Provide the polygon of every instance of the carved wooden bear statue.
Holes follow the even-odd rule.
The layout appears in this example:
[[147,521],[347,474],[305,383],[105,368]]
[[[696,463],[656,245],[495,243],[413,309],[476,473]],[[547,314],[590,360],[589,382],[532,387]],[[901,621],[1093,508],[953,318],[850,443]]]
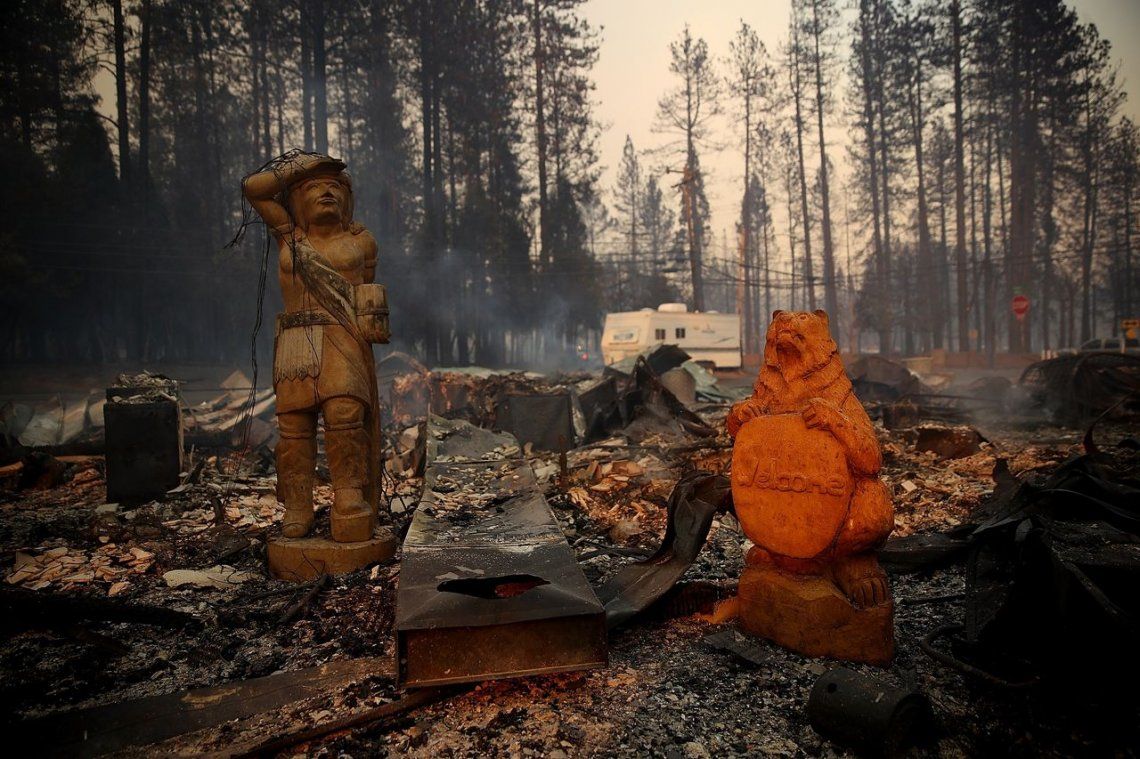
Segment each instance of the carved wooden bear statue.
[[[735,405],[727,418],[728,433],[735,438],[732,482],[735,507],[743,529],[755,546],[746,558],[749,566],[741,582],[742,625],[747,622],[747,596],[759,581],[769,594],[771,584],[785,583],[787,594],[763,597],[764,615],[780,614],[780,597],[795,606],[797,594],[830,594],[826,619],[785,607],[790,625],[806,627],[788,637],[779,629],[786,623],[765,621],[758,632],[806,653],[882,662],[893,651],[892,610],[886,577],[873,554],[893,529],[893,511],[887,489],[878,477],[882,457],[872,424],[847,378],[824,311],[814,313],[775,311],[767,334],[763,364],[751,397]],[[832,649],[827,641],[811,646],[798,638],[820,634],[820,625],[859,624],[860,610],[880,609],[869,637],[889,637],[866,657]],[[847,622],[840,623],[827,614],[840,614]],[[816,582],[810,593],[805,582]],[[848,603],[834,589],[837,585]]]

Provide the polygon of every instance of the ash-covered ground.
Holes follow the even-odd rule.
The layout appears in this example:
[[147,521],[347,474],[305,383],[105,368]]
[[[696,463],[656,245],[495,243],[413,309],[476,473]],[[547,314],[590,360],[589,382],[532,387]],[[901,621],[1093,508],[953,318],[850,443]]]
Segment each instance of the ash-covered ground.
[[[393,627],[400,554],[388,563],[334,579],[286,618],[310,590],[267,577],[263,539],[281,517],[268,458],[259,453],[197,450],[189,467],[196,476],[162,500],[131,507],[105,503],[103,461],[98,455],[69,457],[46,489],[19,489],[10,477],[0,501],[0,568],[9,589],[155,606],[192,615],[199,624],[180,626],[82,620],[67,624],[30,617],[5,619],[0,651],[0,703],[18,720],[265,676],[345,659],[375,658],[375,671],[353,682],[280,708],[120,752],[129,755],[217,753],[230,756],[399,698],[393,679]],[[292,744],[282,754],[374,756],[829,756],[850,752],[815,733],[804,711],[813,682],[837,662],[809,659],[760,640],[750,660],[720,649],[705,638],[733,623],[715,623],[676,597],[610,634],[610,666],[596,671],[485,683],[391,719]],[[1112,710],[1080,693],[1028,693],[994,688],[939,664],[921,650],[920,641],[932,630],[963,617],[964,569],[960,563],[932,571],[893,575],[897,655],[887,670],[855,664],[853,669],[915,688],[929,697],[937,721],[919,755],[1132,755],[1137,744],[1135,706]],[[689,468],[723,473],[732,453],[727,436],[681,442],[649,432],[634,443],[619,436],[568,452],[564,471],[557,455],[528,456],[589,580],[598,585],[631,557],[607,548],[653,551],[660,542],[671,485]],[[877,429],[885,452],[884,476],[895,499],[898,535],[944,531],[966,522],[995,487],[990,475],[1001,458],[1019,478],[1041,476],[1080,451],[1082,431],[1052,426],[1015,427],[988,424],[976,451],[949,459],[916,450],[916,431]],[[715,521],[705,548],[682,582],[731,596],[748,544],[730,516]],[[405,528],[423,482],[396,469],[388,484],[394,527]],[[722,430],[726,406],[701,408],[702,419]],[[1109,442],[1134,434],[1128,427],[1102,426],[1097,436]],[[318,486],[318,530],[325,529],[329,487]],[[184,570],[185,585],[171,588],[171,570]]]

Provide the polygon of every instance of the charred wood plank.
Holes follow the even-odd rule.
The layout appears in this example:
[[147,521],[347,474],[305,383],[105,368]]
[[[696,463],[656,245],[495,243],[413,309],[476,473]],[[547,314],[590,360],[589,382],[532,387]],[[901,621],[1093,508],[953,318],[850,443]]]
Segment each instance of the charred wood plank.
[[99,597],[54,594],[15,588],[2,588],[0,592],[0,618],[7,620],[5,627],[14,625],[25,629],[41,627],[51,628],[72,626],[79,620],[134,623],[170,627],[181,627],[199,625],[199,620],[191,614],[158,606],[135,604]]
[[187,733],[269,711],[340,688],[361,678],[391,671],[387,660],[368,658],[334,662],[316,667],[243,681],[61,713],[15,724],[16,745],[35,746],[41,755],[88,757],[146,745]]
[[375,729],[396,719],[411,711],[443,701],[470,690],[472,686],[451,686],[415,690],[396,700],[357,714],[353,714],[309,727],[270,739],[232,755],[236,759],[249,759],[253,757],[273,756],[292,747],[318,740],[338,732],[366,727]]

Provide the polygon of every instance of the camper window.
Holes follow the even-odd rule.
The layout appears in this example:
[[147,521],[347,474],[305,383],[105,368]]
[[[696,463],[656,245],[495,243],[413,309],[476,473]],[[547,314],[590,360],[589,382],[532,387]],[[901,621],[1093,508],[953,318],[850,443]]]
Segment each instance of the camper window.
[[675,337],[679,339],[681,338],[685,338],[686,334],[686,329],[682,327],[675,328]]
[[666,330],[662,328],[657,328],[659,329],[655,329],[655,339],[661,341],[666,339]]
[[611,337],[610,342],[615,343],[634,343],[638,342],[639,336],[639,330],[635,328],[630,329],[626,329],[613,332]]

